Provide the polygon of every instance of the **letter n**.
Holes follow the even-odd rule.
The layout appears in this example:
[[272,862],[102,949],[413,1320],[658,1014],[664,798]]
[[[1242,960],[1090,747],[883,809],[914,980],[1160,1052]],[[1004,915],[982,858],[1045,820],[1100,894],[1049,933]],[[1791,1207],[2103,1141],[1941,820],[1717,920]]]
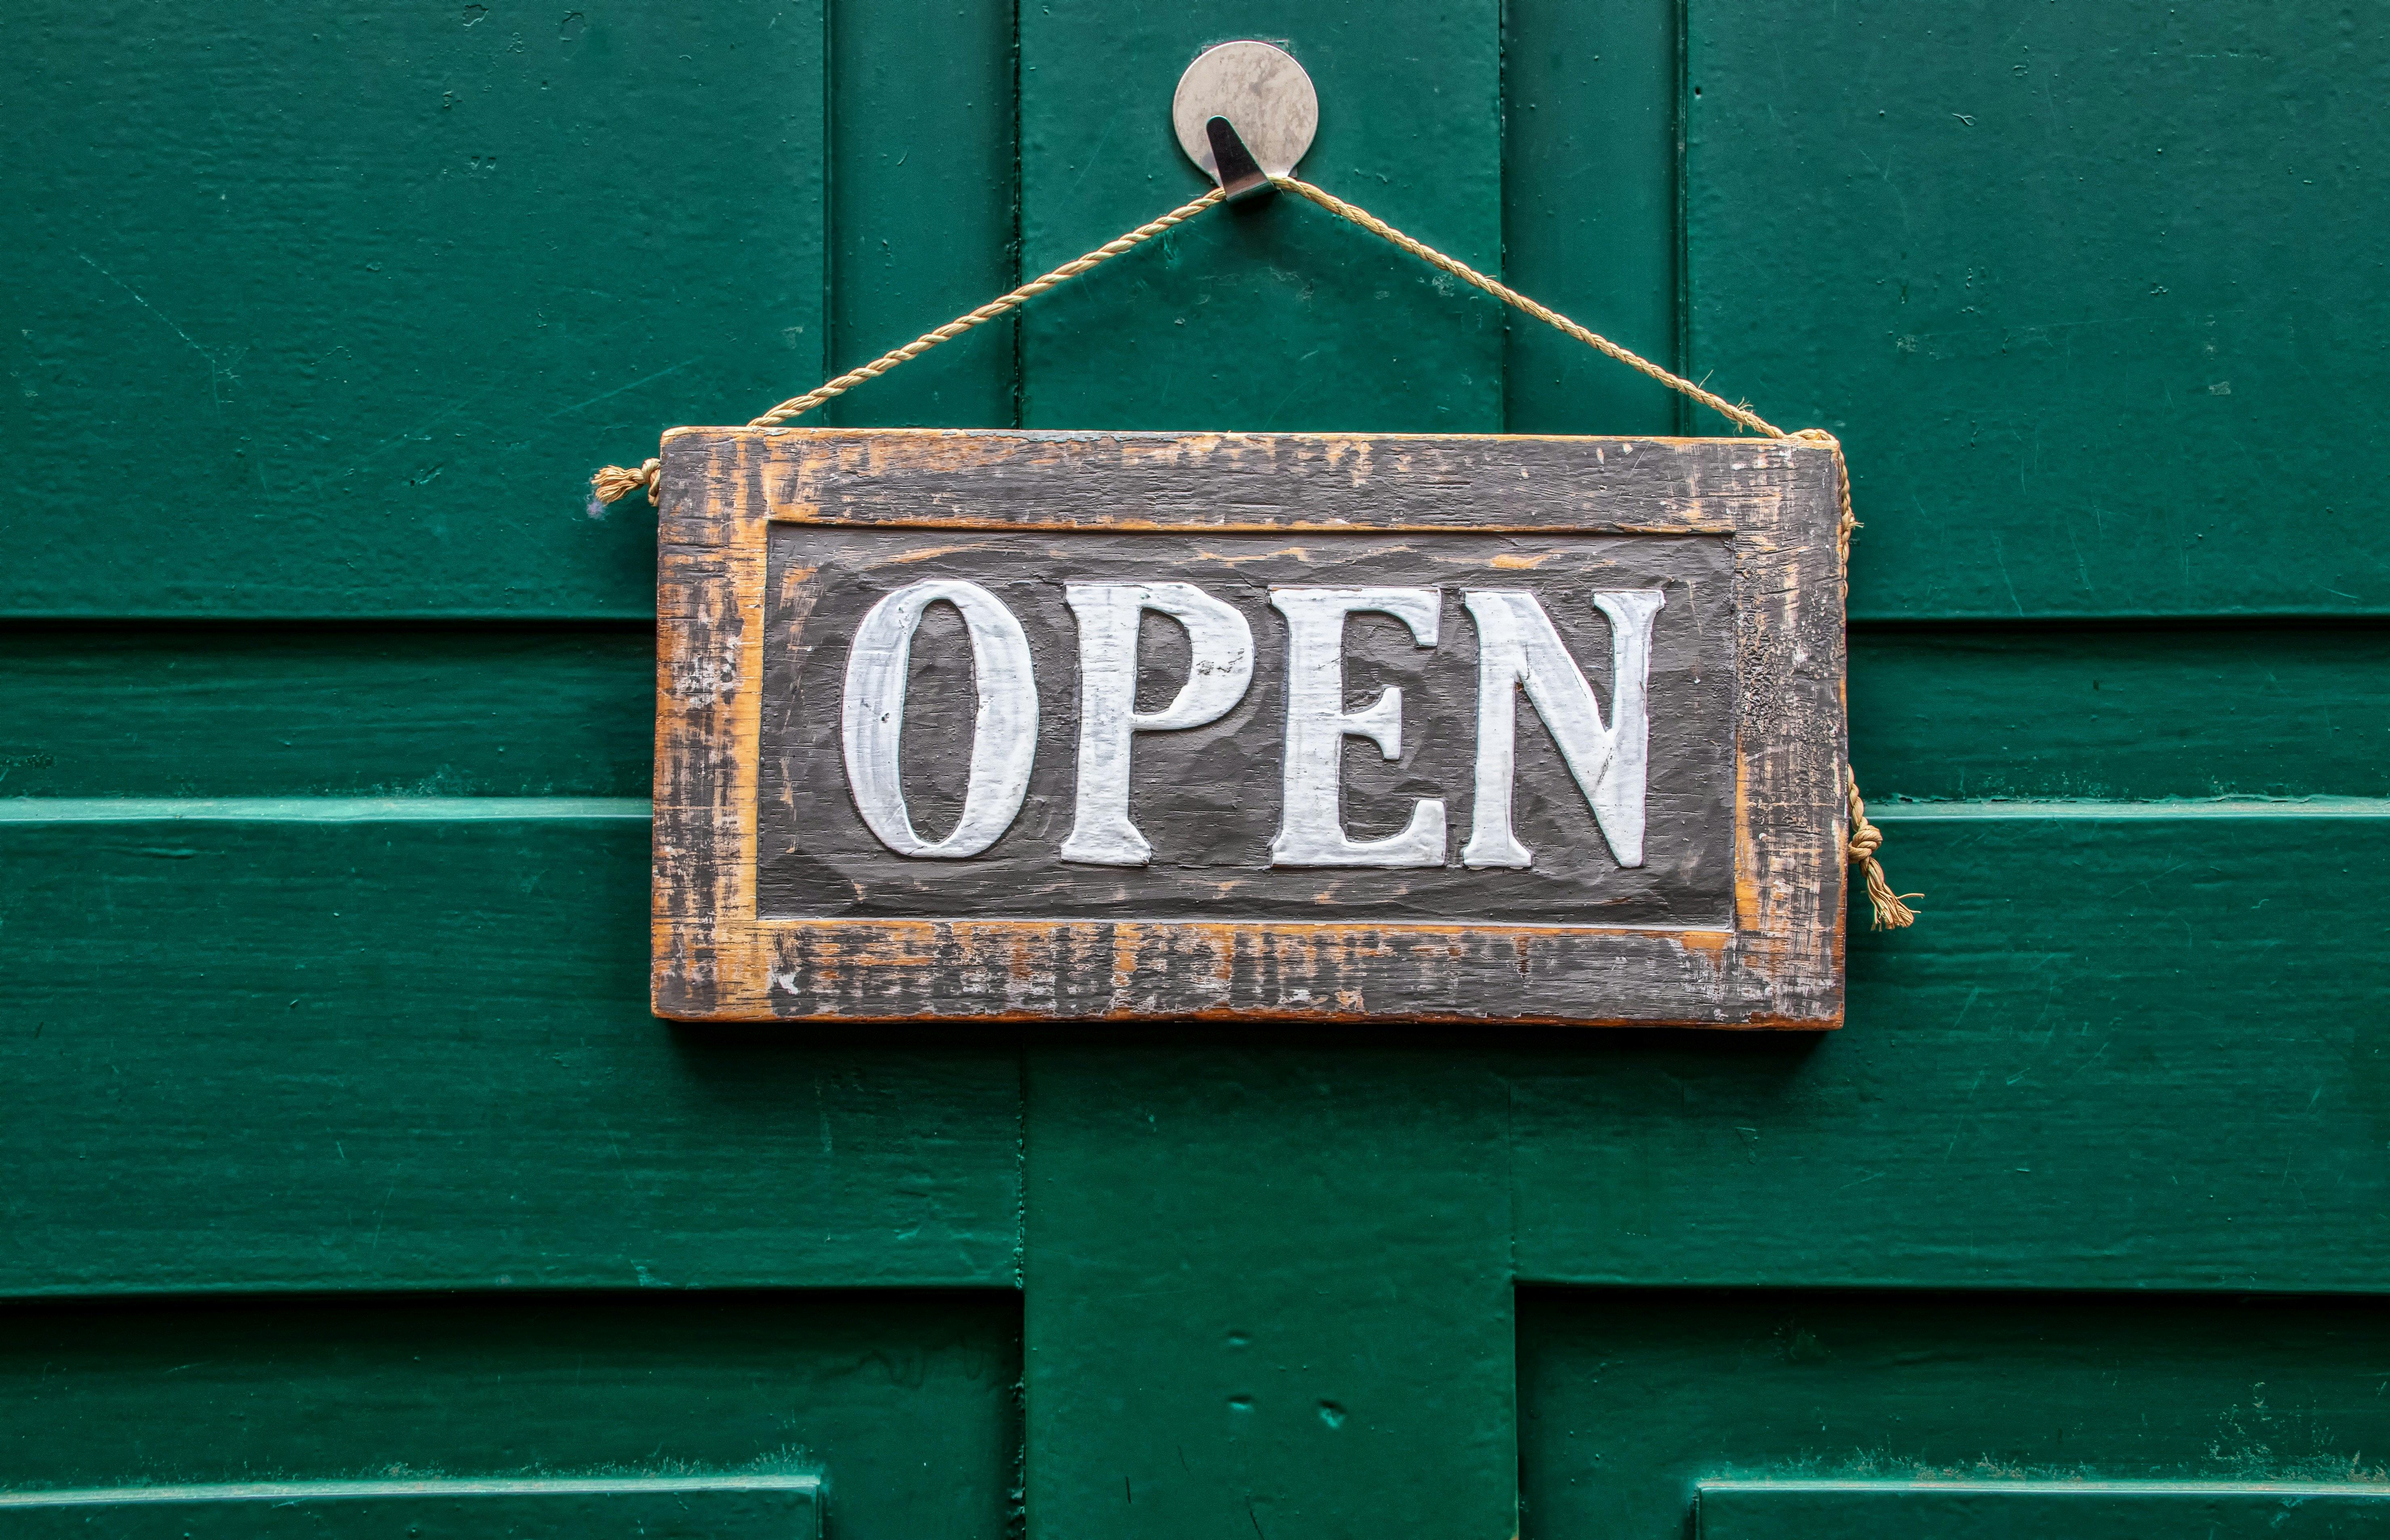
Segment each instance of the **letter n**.
[[1530,867],[1535,858],[1512,832],[1516,716],[1515,690],[1523,691],[1540,716],[1586,800],[1612,853],[1622,867],[1642,866],[1648,763],[1647,686],[1654,618],[1665,602],[1660,589],[1595,593],[1591,602],[1609,619],[1612,640],[1612,716],[1605,725],[1592,689],[1534,594],[1519,590],[1464,591],[1464,601],[1479,633],[1478,719],[1471,835],[1460,856],[1469,867]]

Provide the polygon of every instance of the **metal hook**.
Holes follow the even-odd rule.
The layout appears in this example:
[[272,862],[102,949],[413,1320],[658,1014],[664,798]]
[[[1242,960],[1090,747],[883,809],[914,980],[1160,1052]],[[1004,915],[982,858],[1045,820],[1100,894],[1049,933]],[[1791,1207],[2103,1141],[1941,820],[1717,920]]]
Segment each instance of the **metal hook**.
[[1258,40],[1226,43],[1205,50],[1183,73],[1172,102],[1172,128],[1184,152],[1233,199],[1272,191],[1271,177],[1291,175],[1315,135],[1318,119],[1317,96],[1305,71],[1285,49]]
[[1205,122],[1217,178],[1228,202],[1274,192],[1276,186],[1256,161],[1227,117],[1214,115]]

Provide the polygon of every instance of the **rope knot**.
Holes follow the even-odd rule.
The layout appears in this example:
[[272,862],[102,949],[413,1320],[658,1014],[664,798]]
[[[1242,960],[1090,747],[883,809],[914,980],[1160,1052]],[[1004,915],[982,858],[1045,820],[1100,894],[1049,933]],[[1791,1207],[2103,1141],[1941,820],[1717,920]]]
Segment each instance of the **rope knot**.
[[1846,769],[1846,799],[1850,828],[1846,837],[1846,853],[1848,863],[1862,867],[1863,881],[1871,905],[1871,928],[1879,930],[1903,929],[1914,923],[1915,914],[1903,900],[1922,897],[1921,893],[1897,894],[1893,892],[1873,853],[1882,844],[1882,832],[1867,818],[1865,804],[1852,774]]
[[660,505],[660,479],[662,465],[660,458],[649,457],[636,470],[615,466],[601,467],[591,478],[592,495],[590,511],[594,517],[603,507],[612,504],[635,490],[644,491],[651,505]]

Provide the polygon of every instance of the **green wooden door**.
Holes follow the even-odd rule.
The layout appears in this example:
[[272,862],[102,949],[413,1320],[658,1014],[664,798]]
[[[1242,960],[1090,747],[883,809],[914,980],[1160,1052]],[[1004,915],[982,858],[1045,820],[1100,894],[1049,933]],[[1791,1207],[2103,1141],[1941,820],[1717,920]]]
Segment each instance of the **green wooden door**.
[[[2381,532],[2390,41],[2362,6],[1511,1],[1253,6],[808,0],[165,6],[27,0],[0,15],[11,73],[0,611],[0,1534],[248,1524],[232,1483],[326,1483],[291,1533],[539,1533],[548,1486],[464,1512],[477,1481],[693,1489],[692,1533],[887,1536],[1377,1536],[2390,1533],[2377,1494],[2390,1439],[2390,1044],[2378,877],[2390,845],[2390,544]],[[1196,48],[1235,35],[1288,39],[1324,99],[1308,177],[1787,424],[1830,427],[1848,445],[1862,520],[1851,590],[1853,752],[1919,927],[1852,939],[1850,1025],[1830,1036],[1411,1030],[676,1029],[644,1003],[654,523],[638,498],[593,513],[583,479],[678,424],[739,420],[1192,195],[1163,107]],[[1669,397],[1289,199],[1217,213],[834,404],[843,423],[1717,433]]]

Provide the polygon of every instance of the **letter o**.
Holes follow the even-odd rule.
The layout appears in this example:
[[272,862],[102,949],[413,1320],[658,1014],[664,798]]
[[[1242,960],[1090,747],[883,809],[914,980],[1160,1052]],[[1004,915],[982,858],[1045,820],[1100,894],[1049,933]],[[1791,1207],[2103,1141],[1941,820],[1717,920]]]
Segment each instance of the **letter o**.
[[[902,856],[955,859],[977,855],[993,845],[1012,824],[1024,800],[1035,752],[1039,715],[1033,663],[1025,633],[1015,615],[990,591],[968,581],[931,578],[890,592],[868,610],[855,635],[844,674],[842,725],[844,761],[854,801],[866,825],[883,844]],[[901,741],[912,640],[927,606],[941,601],[954,605],[965,622],[972,651],[977,703],[967,790],[959,821],[950,833],[935,842],[922,840],[910,823],[901,782]]]

